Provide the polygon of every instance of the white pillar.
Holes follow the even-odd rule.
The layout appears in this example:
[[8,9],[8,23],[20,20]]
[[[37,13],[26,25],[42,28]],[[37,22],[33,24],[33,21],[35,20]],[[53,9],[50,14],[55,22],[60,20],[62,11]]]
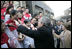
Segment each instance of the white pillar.
[[22,1],[20,1],[20,5],[22,8]]

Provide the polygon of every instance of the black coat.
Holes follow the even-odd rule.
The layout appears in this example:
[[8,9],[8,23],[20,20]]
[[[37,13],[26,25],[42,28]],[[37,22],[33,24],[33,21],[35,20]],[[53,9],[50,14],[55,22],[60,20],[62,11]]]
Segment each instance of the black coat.
[[29,36],[33,38],[34,38],[35,42],[35,47],[38,48],[54,48],[54,41],[51,29],[49,29],[45,27],[38,28],[38,30],[37,31],[29,30],[26,28],[22,26],[19,26],[17,30],[19,31],[17,32],[20,32]]

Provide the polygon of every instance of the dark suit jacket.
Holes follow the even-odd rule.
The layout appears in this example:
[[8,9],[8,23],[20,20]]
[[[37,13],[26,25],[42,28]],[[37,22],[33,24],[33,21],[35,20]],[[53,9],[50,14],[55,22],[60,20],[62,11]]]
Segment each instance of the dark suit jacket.
[[20,32],[29,36],[33,38],[34,38],[35,42],[36,49],[37,48],[54,48],[54,41],[51,29],[44,27],[37,28],[39,29],[37,31],[29,30],[23,26],[19,26],[17,30],[19,31],[17,32]]

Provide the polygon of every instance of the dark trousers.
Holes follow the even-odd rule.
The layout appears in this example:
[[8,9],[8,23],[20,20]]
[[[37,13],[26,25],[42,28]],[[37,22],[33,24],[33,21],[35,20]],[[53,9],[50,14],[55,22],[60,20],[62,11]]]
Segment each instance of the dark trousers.
[[60,48],[60,39],[57,39],[57,48]]

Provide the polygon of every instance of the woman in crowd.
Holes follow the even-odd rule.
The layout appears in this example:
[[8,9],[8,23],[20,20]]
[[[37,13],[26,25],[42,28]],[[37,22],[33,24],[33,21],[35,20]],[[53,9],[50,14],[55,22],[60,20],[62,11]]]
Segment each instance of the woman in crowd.
[[34,23],[34,27],[37,27],[38,26],[38,22],[39,18],[38,17],[39,15],[38,14],[34,14],[34,16],[33,16],[36,20],[35,25]]
[[11,10],[15,9],[12,7],[14,6],[9,5],[11,6],[8,6],[8,8],[6,10],[5,20],[3,21],[7,22],[10,18],[10,14]]
[[6,25],[9,25],[9,29],[12,33],[17,39],[19,42],[21,46],[22,49],[24,46],[22,46],[20,42],[24,40],[24,36],[23,34],[23,38],[20,39],[18,33],[16,29],[17,29],[17,26],[14,20],[17,18],[17,11],[16,10],[12,10],[10,13],[10,18],[6,23]]
[[72,31],[71,30],[71,21],[68,21],[67,25],[68,23],[68,30]]
[[12,25],[9,27],[10,31],[12,31],[15,36],[16,36],[17,38],[18,34],[16,30],[17,27],[15,21],[14,21],[17,16],[17,11],[16,10],[12,10],[10,14],[10,19],[5,23],[8,25]]
[[43,13],[41,12],[39,12],[39,17],[38,15],[39,19],[43,16]]
[[32,30],[36,30],[35,23],[36,25],[36,18],[32,18],[31,22],[31,26]]
[[15,20],[16,25],[19,26],[21,23],[22,25],[23,20],[22,22],[23,15],[22,12],[23,14],[22,10],[21,10],[17,12],[17,18]]
[[68,29],[68,25],[66,23],[62,25],[64,26],[62,27],[63,33],[62,31],[60,35],[57,35],[53,30],[53,35],[59,39],[60,39],[60,48],[71,48],[71,31],[67,30]]

